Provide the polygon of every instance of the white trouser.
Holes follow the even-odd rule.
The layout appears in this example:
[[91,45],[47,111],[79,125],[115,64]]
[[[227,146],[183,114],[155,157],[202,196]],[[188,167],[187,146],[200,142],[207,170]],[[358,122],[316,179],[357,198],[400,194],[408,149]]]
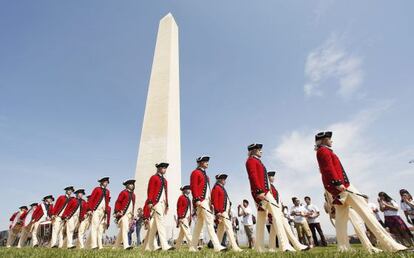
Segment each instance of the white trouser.
[[[80,226],[79,225],[79,212],[75,214],[68,220],[67,219],[66,226],[67,245],[67,248],[71,248],[74,247],[73,240],[73,235],[75,231],[76,227]],[[79,235],[78,233],[78,237],[79,239]]]
[[[308,248],[304,245],[300,243],[296,236],[292,231],[290,226],[286,218],[284,217],[283,217],[279,219],[282,221],[283,225],[283,229],[284,229],[289,240],[291,244],[295,249],[295,250],[300,251]],[[276,230],[272,223],[269,236],[269,249],[276,249]]]
[[118,247],[121,246],[121,242],[123,244],[123,248],[126,249],[130,247],[128,239],[128,234],[130,226],[131,221],[133,217],[133,213],[129,212],[128,213],[124,215],[119,219],[118,224],[119,229],[116,241],[114,247]]
[[51,247],[57,246],[57,244],[59,248],[62,248],[63,246],[63,238],[64,238],[63,234],[63,230],[64,222],[61,218],[60,216],[56,216],[53,222],[52,223],[52,230]]
[[[289,243],[288,237],[284,228],[283,221],[284,217],[281,209],[276,207],[275,205],[279,206],[270,191],[264,196],[268,201],[263,201],[261,207],[266,211],[258,211],[257,215],[256,232],[256,237],[255,250],[259,252],[264,252],[264,233],[265,225],[267,217],[267,211],[271,214],[273,218],[273,224],[272,224],[276,231],[276,235],[278,238],[279,246],[282,251],[296,251]],[[275,242],[275,239],[272,240]]]
[[[143,238],[142,249],[145,251],[157,250],[161,248],[158,244],[158,241],[149,241],[149,237],[150,229],[154,224],[154,220],[153,216],[152,216],[148,224],[148,228],[146,230],[144,240]],[[150,245],[151,243],[151,247]]]
[[227,233],[227,236],[231,245],[232,249],[235,251],[242,251],[242,250],[238,245],[235,238],[233,229],[231,221],[229,220],[228,211],[227,211],[223,213],[223,217],[219,218],[219,223],[217,229],[217,235],[220,243],[221,243],[225,232]]
[[83,249],[85,246],[84,240],[86,231],[87,231],[91,223],[89,217],[84,217],[86,218],[82,221],[80,223],[78,231],[78,234],[79,248]]
[[171,248],[172,247],[168,244],[164,225],[164,217],[166,208],[164,202],[161,201],[151,208],[154,210],[152,211],[153,221],[150,225],[149,232],[148,232],[146,241],[148,241],[146,245],[145,250],[153,250],[155,249],[154,242],[156,242],[155,238],[157,231],[159,237],[160,243],[162,250],[167,250]]
[[100,237],[99,234],[100,230],[99,229],[101,224],[105,223],[104,218],[105,214],[105,210],[104,205],[100,205],[92,214],[91,229],[90,235],[91,239],[90,238],[91,244],[91,248],[93,249],[99,247],[99,249],[102,245],[102,234]]
[[38,237],[38,232],[39,226],[41,222],[41,220],[38,221],[33,223],[31,231],[32,239],[32,246],[37,246],[39,244]]
[[373,246],[366,233],[364,222],[362,220],[358,215],[353,209],[349,209],[349,218],[360,241],[361,241],[362,245],[368,252],[373,253],[377,253],[381,251],[381,250]]
[[215,251],[219,251],[226,248],[220,244],[220,243],[214,229],[214,220],[215,218],[211,211],[210,207],[209,206],[209,200],[204,200],[201,204],[202,207],[197,207],[196,210],[197,218],[195,226],[192,237],[192,243],[191,241],[190,251],[196,251],[199,239],[199,237],[204,225],[205,222],[206,224],[208,233],[213,244],[214,248]]
[[[402,245],[396,242],[389,234],[381,225],[375,217],[371,210],[368,206],[367,202],[361,197],[347,192],[342,192],[339,199],[343,200],[343,205],[335,205],[335,216],[336,232],[338,244],[338,249],[341,251],[347,251],[349,248],[349,243],[347,231],[347,223],[349,219],[349,210],[351,206],[355,211],[361,218],[367,226],[372,233],[374,234],[380,245],[384,250],[391,252],[395,252],[400,250],[404,250],[407,248]],[[355,193],[359,193],[359,191],[351,185],[347,189]]]
[[21,247],[25,246],[25,245],[27,241],[28,235],[29,237],[31,225],[27,225],[29,226],[22,227],[20,238],[18,243],[17,248],[21,248]]
[[176,249],[180,248],[181,245],[184,238],[184,236],[188,244],[190,244],[192,239],[190,231],[190,226],[187,218],[183,218],[179,223],[179,229],[180,229],[178,237],[176,241],[175,249],[176,247]]

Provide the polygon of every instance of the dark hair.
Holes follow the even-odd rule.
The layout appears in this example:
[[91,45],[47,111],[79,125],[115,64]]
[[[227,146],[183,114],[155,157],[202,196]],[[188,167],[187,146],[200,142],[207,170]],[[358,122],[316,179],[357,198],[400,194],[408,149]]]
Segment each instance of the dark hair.
[[386,202],[391,202],[393,200],[387,193],[383,192],[379,192],[378,195],[379,197],[383,197]]
[[305,199],[303,200],[308,200],[306,199],[310,200],[312,199],[308,196],[307,196],[303,198]]
[[249,202],[246,198],[245,200],[244,198],[243,203],[249,204]]
[[292,202],[294,202],[299,199],[296,197],[292,197]]

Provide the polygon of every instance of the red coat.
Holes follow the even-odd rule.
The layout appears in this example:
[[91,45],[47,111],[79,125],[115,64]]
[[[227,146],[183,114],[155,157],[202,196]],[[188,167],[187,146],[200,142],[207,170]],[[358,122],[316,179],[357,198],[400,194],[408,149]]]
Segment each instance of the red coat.
[[135,209],[135,196],[134,192],[131,192],[125,189],[126,190],[121,191],[115,203],[115,213],[122,212],[123,212],[124,215],[125,213],[128,209],[131,204],[133,212]]
[[266,193],[265,194],[270,191],[270,187],[268,179],[267,171],[261,160],[255,157],[249,157],[246,162],[246,168],[248,175],[248,176],[250,183],[251,192],[252,196],[256,202],[257,203],[261,202],[257,199],[257,195],[258,195],[262,193]]
[[65,209],[71,198],[66,195],[63,195],[59,196],[51,212],[52,216],[57,216]]
[[[32,221],[35,222],[39,221],[43,216],[44,214],[41,204],[38,204],[35,209],[32,215]],[[49,207],[49,211],[48,209],[49,214],[47,216],[51,217],[53,209],[53,204],[50,204]],[[45,206],[47,207],[46,204]]]
[[330,193],[335,196],[341,193],[335,187],[342,184],[346,187],[349,187],[349,181],[345,171],[339,159],[335,153],[330,149],[324,146],[320,146],[317,151],[317,158],[323,183],[326,190]]
[[[20,212],[17,212],[13,213],[9,220],[11,223],[12,223],[16,217],[19,213]],[[12,224],[10,224],[9,227],[10,230],[12,226]]]
[[[168,208],[168,184],[166,178],[158,174],[152,175],[148,183],[147,194],[147,199],[145,203],[147,205],[151,204],[154,206],[158,203],[161,197],[163,191],[165,192],[166,202]],[[148,206],[144,211],[144,217],[149,219],[151,210],[150,210]]]
[[79,208],[80,209],[79,214],[79,221],[81,221],[84,219],[85,215],[88,210],[87,203],[85,200],[81,199],[80,205],[78,202],[78,198],[74,198],[73,196],[69,202],[64,211],[62,217],[62,219],[70,219],[75,213],[78,209]]
[[228,200],[229,199],[226,191],[224,187],[220,184],[216,183],[213,188],[211,192],[211,201],[214,208],[215,213],[221,213],[225,212],[227,208]]
[[110,198],[110,193],[109,189],[105,189],[105,196],[103,196],[103,188],[99,186],[93,190],[89,199],[88,200],[89,211],[95,211],[98,207],[100,205],[101,201],[105,201],[105,211],[108,207]]
[[184,219],[188,211],[189,211],[189,217],[191,217],[191,203],[190,198],[183,194],[178,198],[177,203],[177,218],[180,219]]
[[201,168],[196,168],[191,174],[190,181],[190,188],[192,193],[193,199],[193,201],[194,205],[197,201],[201,202],[205,200],[207,191],[207,187],[209,187],[209,178],[206,173],[206,172],[200,169]]

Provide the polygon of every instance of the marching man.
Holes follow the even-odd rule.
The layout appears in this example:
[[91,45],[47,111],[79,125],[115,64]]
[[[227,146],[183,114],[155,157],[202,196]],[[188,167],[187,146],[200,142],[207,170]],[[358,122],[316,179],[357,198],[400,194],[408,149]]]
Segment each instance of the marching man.
[[347,231],[347,223],[349,219],[349,210],[351,206],[362,219],[369,229],[375,236],[378,241],[380,246],[385,250],[391,252],[406,250],[406,247],[396,242],[382,226],[377,220],[369,207],[362,194],[351,184],[343,167],[339,159],[332,149],[332,132],[319,132],[315,137],[315,146],[316,154],[324,187],[332,196],[334,200],[333,202],[335,209],[335,221],[336,234],[338,245],[338,250],[344,252],[350,250],[349,241]]
[[23,218],[22,219],[22,227],[19,241],[17,247],[17,248],[21,248],[22,247],[26,244],[28,236],[29,236],[32,225],[32,223],[30,223],[32,219],[32,214],[33,216],[34,211],[38,204],[37,203],[33,203],[30,205],[30,209],[27,212],[26,216]]
[[13,213],[13,214],[10,219],[11,225],[10,223],[8,237],[6,247],[9,248],[13,245],[17,237],[17,236],[20,232],[23,225],[24,220],[27,214],[28,208],[27,206],[21,206],[17,212]]
[[91,248],[94,249],[102,249],[102,237],[99,237],[99,229],[102,224],[106,224],[104,218],[108,209],[110,197],[110,192],[107,188],[109,181],[109,177],[104,177],[97,181],[101,184],[93,190],[90,197],[88,201],[89,209],[87,214],[92,216],[90,239],[91,241]]
[[48,195],[43,198],[42,203],[38,204],[33,213],[31,222],[32,226],[31,232],[32,236],[32,246],[37,248],[39,244],[37,235],[39,226],[40,224],[41,223],[50,219],[52,215],[54,197],[52,195]]
[[178,238],[177,238],[175,247],[176,249],[180,248],[181,245],[184,238],[185,237],[187,241],[187,245],[191,243],[190,223],[191,223],[191,202],[189,197],[188,197],[190,193],[190,188],[189,184],[184,186],[179,189],[182,191],[182,195],[178,198],[177,203],[177,228],[178,226],[180,230],[179,233]]
[[[88,209],[87,204],[83,197],[85,193],[84,189],[79,189],[74,192],[76,197],[71,198],[62,215],[62,220],[66,222],[67,247],[68,249],[72,249],[76,247],[73,243],[73,235],[76,228],[78,228],[82,217],[84,217]],[[78,233],[78,238],[80,241],[80,237]]]
[[[89,206],[88,201],[85,202],[86,207],[85,214],[82,216],[80,216],[80,222],[78,230],[78,234],[79,248],[82,249],[85,247],[85,234],[86,232],[89,228],[91,223],[91,214],[88,214],[87,212],[89,208]],[[86,199],[89,200],[90,196],[89,194]]]
[[[292,246],[298,251],[306,251],[310,249],[308,246],[301,244],[297,237],[294,235],[288,222],[285,218],[281,218],[283,226],[283,230],[285,231],[288,238]],[[282,202],[281,204],[279,193],[274,185],[275,176],[276,172],[274,171],[269,171],[268,173],[268,177],[271,187],[271,192],[276,202],[279,206],[282,214],[283,214],[282,210]],[[268,217],[271,223],[269,238],[269,250],[271,251],[275,250],[276,246],[276,236],[277,234],[275,226],[273,224],[273,218],[271,214],[269,212]]]
[[103,235],[108,229],[110,225],[111,211],[111,207],[109,204],[104,215],[102,222],[99,226],[98,231],[98,240],[97,245],[98,243],[98,249],[102,249],[103,247],[102,238],[103,240]]
[[134,192],[135,186],[135,180],[128,180],[123,183],[124,187],[125,185],[125,190],[121,191],[115,203],[115,207],[114,211],[116,219],[118,222],[119,232],[115,244],[114,249],[122,244],[123,244],[123,248],[128,250],[133,248],[129,243],[128,236],[128,232],[131,224],[134,217],[135,203],[135,196]]
[[234,236],[234,233],[232,223],[230,217],[231,203],[226,190],[224,187],[226,183],[227,175],[225,174],[219,174],[215,177],[217,181],[213,188],[211,192],[211,200],[212,204],[216,217],[216,221],[218,221],[217,234],[219,241],[222,242],[223,237],[225,232],[226,232],[233,251],[239,252],[243,250],[238,246]]
[[[290,244],[285,230],[283,224],[284,217],[279,204],[278,205],[271,192],[271,188],[266,169],[261,161],[263,144],[254,144],[248,146],[249,157],[246,162],[246,167],[250,183],[251,193],[256,203],[258,209],[256,227],[256,237],[255,250],[259,252],[264,252],[264,230],[267,214],[268,211],[273,217],[272,224],[275,228],[279,243],[279,246],[282,251],[296,251]],[[274,242],[276,240],[270,240]]]
[[62,195],[58,197],[52,211],[52,230],[51,247],[54,248],[58,248],[56,247],[62,248],[63,246],[63,230],[64,222],[61,217],[65,209],[71,198],[73,191],[74,193],[74,188],[73,186],[69,186],[64,189],[66,195]]
[[206,169],[208,168],[209,164],[210,157],[206,156],[202,156],[197,159],[197,168],[191,173],[190,182],[190,188],[192,193],[193,199],[193,204],[196,210],[197,219],[193,233],[191,245],[189,251],[195,252],[198,251],[197,244],[198,246],[199,237],[205,223],[206,223],[209,236],[214,246],[214,250],[218,252],[227,250],[227,248],[222,246],[219,241],[214,229],[214,215],[211,208],[210,196],[211,192],[210,189],[209,178],[206,173]]
[[149,223],[149,231],[146,238],[145,242],[145,250],[155,250],[154,241],[156,237],[156,233],[158,232],[158,234],[162,250],[172,250],[175,248],[168,245],[167,238],[164,226],[164,217],[168,211],[168,194],[167,181],[164,176],[166,172],[169,165],[168,163],[160,163],[155,165],[157,169],[157,173],[151,177],[148,183],[147,198],[145,205],[148,206],[144,210],[144,217],[148,225],[148,221],[150,218],[152,213],[151,223]]

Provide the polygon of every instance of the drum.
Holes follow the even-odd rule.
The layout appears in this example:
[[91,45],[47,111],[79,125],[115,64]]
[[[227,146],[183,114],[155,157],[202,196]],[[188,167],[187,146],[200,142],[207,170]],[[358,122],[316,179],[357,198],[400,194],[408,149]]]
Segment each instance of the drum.
[[52,225],[51,221],[40,222],[38,233],[39,237],[39,241],[41,245],[46,245],[49,243],[50,243],[52,235]]

